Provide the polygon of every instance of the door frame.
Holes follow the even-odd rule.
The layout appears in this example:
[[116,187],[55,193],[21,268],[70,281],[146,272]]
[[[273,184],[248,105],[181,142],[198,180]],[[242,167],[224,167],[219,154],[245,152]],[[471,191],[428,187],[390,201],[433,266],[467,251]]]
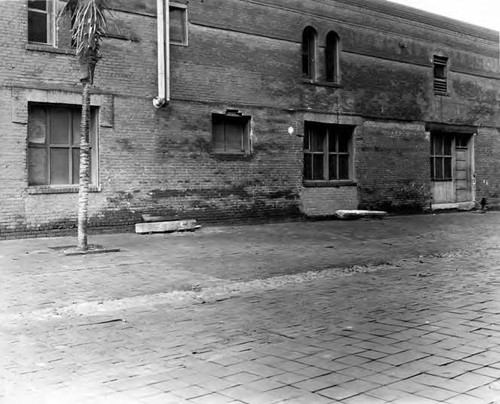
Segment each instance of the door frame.
[[[434,181],[430,178],[431,184],[431,210],[449,209],[468,210],[475,208],[476,190],[475,163],[475,138],[477,134],[477,128],[470,126],[449,125],[430,123],[426,125],[426,138],[429,142],[429,155],[430,157],[432,135],[438,133],[445,135],[453,136],[452,147],[452,181],[453,185],[454,201],[443,203],[434,203],[433,196],[432,185]],[[469,137],[467,148],[470,160],[470,177],[468,178],[470,182],[471,192],[470,201],[457,202],[456,181],[456,137],[465,135]],[[429,179],[432,173],[429,173]]]

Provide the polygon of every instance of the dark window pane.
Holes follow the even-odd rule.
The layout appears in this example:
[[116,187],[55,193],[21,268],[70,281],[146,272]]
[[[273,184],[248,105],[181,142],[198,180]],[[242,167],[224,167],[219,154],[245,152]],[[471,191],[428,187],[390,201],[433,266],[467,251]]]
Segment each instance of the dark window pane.
[[443,158],[441,157],[436,157],[435,160],[435,178],[438,179],[443,179]]
[[434,138],[434,143],[435,141],[434,147],[435,155],[442,155],[443,153],[443,140],[442,136],[439,136],[439,135]]
[[335,82],[337,78],[338,51],[338,37],[334,32],[330,32],[327,36],[325,53],[326,75],[326,80],[331,82]]
[[345,179],[349,179],[349,156],[347,155],[340,155],[338,156],[339,162],[339,174],[338,179],[344,180]]
[[311,131],[307,128],[306,128],[304,136],[304,150],[309,150],[310,148],[310,141]]
[[70,145],[70,112],[68,109],[60,108],[53,108],[50,113],[50,143],[53,144]]
[[47,176],[47,167],[46,148],[28,148],[28,179],[29,185],[48,185]]
[[314,151],[323,151],[324,149],[324,138],[323,131],[320,132],[316,132],[312,133],[311,140],[312,144],[311,145],[311,150]]
[[328,146],[329,152],[336,152],[337,150],[337,140],[338,138],[336,134],[330,131],[329,136],[329,142]]
[[29,0],[28,3],[28,7],[32,9],[45,10],[46,12],[47,8],[48,4],[47,5],[47,0]]
[[[78,110],[74,110],[71,115],[72,119],[72,144],[74,145],[78,145],[80,144],[81,124],[81,114]],[[89,140],[92,145],[94,139],[92,139],[92,132],[92,127],[90,131],[91,135]],[[92,118],[92,114],[91,117],[91,122],[93,121]]]
[[466,136],[457,136],[456,139],[456,147],[467,147],[468,140]]
[[338,145],[339,143],[338,151],[340,152],[347,153],[349,150],[349,138],[345,135],[341,135],[343,136],[339,136]]
[[52,148],[50,152],[50,156],[51,160],[50,165],[50,184],[69,184],[69,149],[61,148]]
[[[72,152],[72,183],[74,184],[78,184],[79,182],[79,177],[80,157],[80,150],[78,149],[73,149]],[[92,184],[92,177],[91,175],[90,181]],[[89,171],[92,172],[92,170]],[[90,161],[92,160],[91,158]]]
[[170,7],[170,42],[175,43],[185,44],[186,42],[185,9]]
[[302,58],[302,64],[303,68],[302,69],[303,75],[305,78],[309,78],[310,77],[309,64],[309,54],[305,51],[303,51]]
[[331,155],[329,155],[329,179],[331,180],[335,180],[339,179],[338,174],[338,156],[335,154]]
[[47,14],[38,12],[28,12],[28,41],[31,42],[48,43],[47,26]]
[[307,78],[314,79],[315,59],[315,36],[316,34],[313,28],[308,27],[303,31],[302,44],[302,68],[303,76]]
[[313,157],[313,179],[316,180],[323,180],[324,178],[324,166],[323,168],[324,160],[324,155],[322,154],[314,154]]
[[443,138],[444,142],[444,155],[450,156],[451,155],[452,143],[452,138],[449,136]]
[[28,121],[28,142],[30,143],[45,144],[46,140],[46,116],[45,109],[40,107],[30,107]]
[[308,153],[305,153],[304,156],[304,179],[307,180],[312,180],[312,155]]
[[431,177],[432,179],[436,178],[435,174],[435,170],[434,157],[431,157],[430,160],[430,165]]
[[226,151],[240,152],[244,150],[242,150],[242,146],[243,132],[244,128],[241,122],[238,122],[233,120],[229,120],[226,122],[225,129]]
[[225,151],[224,132],[224,123],[219,120],[214,122],[213,127],[213,142],[214,150],[217,151],[221,152]]
[[[91,109],[90,124],[90,141],[92,146],[95,147],[97,146],[97,141],[98,141],[97,137],[98,117],[98,113],[97,109],[93,109],[92,111]],[[76,118],[79,122],[81,119],[81,111],[77,111],[77,118]]]
[[444,158],[444,178],[447,179],[451,179],[452,177],[452,159],[451,157],[448,157]]

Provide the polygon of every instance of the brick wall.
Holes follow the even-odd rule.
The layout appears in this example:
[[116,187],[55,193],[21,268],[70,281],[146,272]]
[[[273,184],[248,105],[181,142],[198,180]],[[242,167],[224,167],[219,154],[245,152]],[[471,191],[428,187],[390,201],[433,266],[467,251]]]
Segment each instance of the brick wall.
[[356,157],[360,204],[360,208],[367,209],[398,211],[416,211],[425,209],[430,203],[429,197],[430,169],[429,163],[430,147],[429,139],[426,135],[424,127],[418,124],[414,124],[394,122],[382,122],[366,121],[356,139],[358,145]]
[[[239,220],[263,220],[356,207],[398,210],[423,209],[429,204],[429,141],[425,133],[425,121],[482,126],[476,144],[477,197],[498,197],[499,138],[498,41],[490,31],[450,25],[447,31],[444,22],[419,18],[410,25],[398,5],[394,15],[383,1],[362,8],[358,0],[325,2],[294,0],[251,1],[239,0],[190,1],[188,5],[189,21],[189,46],[171,46],[172,100],[167,108],[156,110],[151,101],[157,94],[156,13],[154,0],[115,1],[117,23],[111,24],[113,37],[103,41],[103,56],[97,67],[93,103],[99,110],[99,183],[90,196],[90,226],[130,228],[146,212],[178,218],[197,218],[204,223]],[[27,46],[26,2],[0,2],[0,28],[2,35],[0,70],[0,136],[4,144],[0,151],[0,239],[17,235],[44,235],[53,231],[64,232],[75,227],[77,195],[72,188],[59,193],[35,192],[27,184],[27,105],[28,101],[79,104],[79,66],[71,50]],[[353,186],[338,188],[304,188],[302,184],[302,137],[304,120],[355,125]],[[326,33],[335,29],[341,40],[341,87],[303,82],[301,74],[301,29],[311,24],[318,32],[320,56],[324,50]],[[252,153],[247,156],[222,156],[212,153],[211,114],[234,108],[252,117]],[[450,56],[450,96],[433,96],[431,55],[441,52]],[[296,130],[292,137],[287,132],[290,125]]]
[[482,198],[486,198],[489,208],[500,209],[500,166],[499,162],[500,150],[500,144],[499,140],[500,134],[499,129],[480,128],[477,134],[474,138],[475,156],[476,190],[476,200],[479,205]]
[[301,209],[303,213],[309,217],[332,216],[337,210],[352,209],[358,209],[358,201],[357,188],[354,184],[353,186],[333,187],[307,187],[302,189],[301,195]]

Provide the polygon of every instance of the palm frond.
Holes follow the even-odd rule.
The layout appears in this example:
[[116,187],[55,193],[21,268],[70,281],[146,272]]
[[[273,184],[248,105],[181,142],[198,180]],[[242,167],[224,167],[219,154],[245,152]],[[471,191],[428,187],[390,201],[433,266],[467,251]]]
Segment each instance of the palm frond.
[[92,60],[100,57],[100,48],[101,40],[107,30],[107,16],[110,12],[110,8],[107,0],[69,0],[60,12],[58,16],[70,15],[72,20],[71,36],[76,46],[76,53],[82,62]]

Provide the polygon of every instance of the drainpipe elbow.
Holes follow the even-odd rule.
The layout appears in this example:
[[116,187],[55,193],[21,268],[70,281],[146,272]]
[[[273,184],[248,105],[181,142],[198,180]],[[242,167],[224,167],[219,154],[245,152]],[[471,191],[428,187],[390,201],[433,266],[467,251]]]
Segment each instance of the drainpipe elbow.
[[165,106],[169,104],[168,103],[166,99],[164,98],[159,97],[155,97],[153,100],[153,104],[155,108],[160,108]]

